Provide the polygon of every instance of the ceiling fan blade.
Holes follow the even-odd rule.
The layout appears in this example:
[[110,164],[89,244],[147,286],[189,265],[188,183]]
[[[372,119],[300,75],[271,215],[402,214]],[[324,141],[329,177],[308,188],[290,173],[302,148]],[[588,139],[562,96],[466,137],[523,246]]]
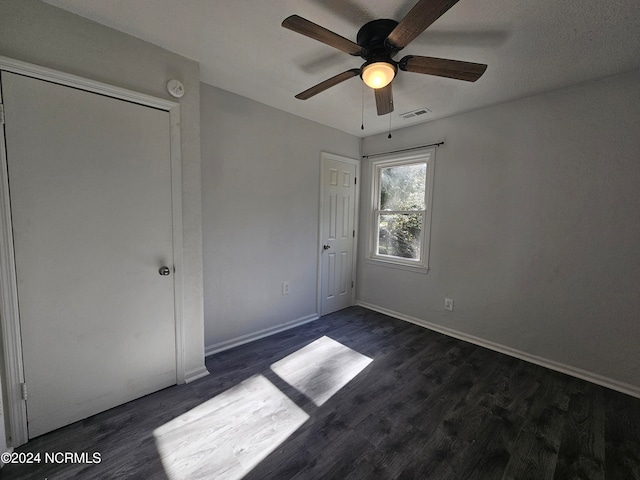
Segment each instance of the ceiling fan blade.
[[399,50],[405,47],[428,27],[459,1],[457,0],[420,0],[407,14],[387,37],[388,42]]
[[362,51],[362,47],[354,42],[297,15],[293,15],[288,17],[282,22],[282,26],[293,31],[309,37],[349,54],[356,56],[360,55]]
[[394,109],[393,102],[392,85],[393,81],[386,86],[378,89],[374,89],[377,110],[377,114],[380,116],[393,112]]
[[417,73],[433,75],[473,82],[479,79],[487,69],[487,65],[469,62],[421,56],[406,56],[400,60],[398,65],[401,70]]
[[305,100],[310,98],[321,92],[342,82],[360,74],[360,69],[350,69],[318,84],[302,92],[295,96],[297,99]]

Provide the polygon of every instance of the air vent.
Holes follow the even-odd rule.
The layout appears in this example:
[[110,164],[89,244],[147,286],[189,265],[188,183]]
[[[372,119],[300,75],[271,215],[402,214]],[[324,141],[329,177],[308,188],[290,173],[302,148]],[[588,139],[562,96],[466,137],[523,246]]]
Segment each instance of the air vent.
[[404,119],[410,119],[419,116],[427,114],[431,112],[432,111],[425,107],[416,110],[404,113],[399,116],[403,118]]

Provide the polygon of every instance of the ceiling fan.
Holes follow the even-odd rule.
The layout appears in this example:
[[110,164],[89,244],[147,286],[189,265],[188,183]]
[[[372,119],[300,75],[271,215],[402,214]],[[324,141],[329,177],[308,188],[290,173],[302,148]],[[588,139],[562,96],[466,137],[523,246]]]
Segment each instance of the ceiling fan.
[[393,57],[454,5],[459,0],[420,0],[399,23],[390,19],[379,19],[368,22],[358,30],[356,43],[297,15],[290,16],[282,22],[282,26],[295,32],[305,35],[351,55],[361,57],[366,61],[361,67],[348,70],[324,81],[296,95],[297,99],[306,100],[348,79],[360,75],[365,84],[374,89],[378,116],[393,112],[392,82],[399,69],[404,71],[445,77],[474,82],[486,71],[488,65],[461,61],[422,56],[408,55],[396,62]]

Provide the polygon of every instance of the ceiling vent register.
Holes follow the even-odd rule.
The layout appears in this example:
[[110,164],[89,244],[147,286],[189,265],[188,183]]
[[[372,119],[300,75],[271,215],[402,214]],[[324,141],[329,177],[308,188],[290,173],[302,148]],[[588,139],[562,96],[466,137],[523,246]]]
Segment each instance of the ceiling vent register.
[[421,108],[419,109],[401,114],[400,117],[406,120],[406,119],[410,119],[419,116],[427,114],[431,112],[432,111],[427,108]]

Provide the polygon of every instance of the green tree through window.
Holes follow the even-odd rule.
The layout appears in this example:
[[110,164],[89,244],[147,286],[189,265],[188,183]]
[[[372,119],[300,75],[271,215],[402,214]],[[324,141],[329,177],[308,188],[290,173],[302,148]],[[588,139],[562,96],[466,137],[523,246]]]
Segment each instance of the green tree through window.
[[426,163],[414,164],[382,168],[380,172],[380,207],[378,249],[378,254],[414,259],[420,259],[420,240],[422,228],[422,213],[425,209],[425,199]]

